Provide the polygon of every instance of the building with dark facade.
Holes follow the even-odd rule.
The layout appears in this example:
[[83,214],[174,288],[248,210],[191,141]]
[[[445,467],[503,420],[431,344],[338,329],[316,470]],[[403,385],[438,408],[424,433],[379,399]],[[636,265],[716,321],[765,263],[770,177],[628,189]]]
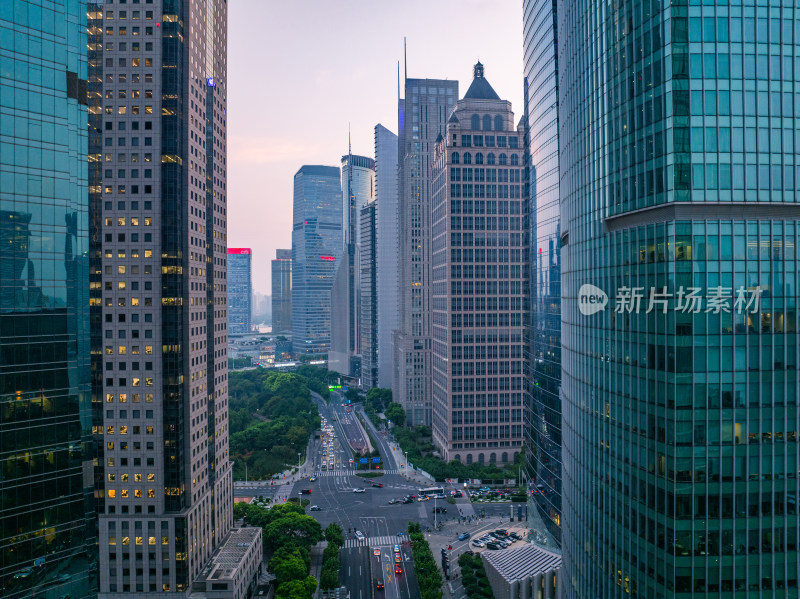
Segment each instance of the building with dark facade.
[[397,179],[397,163],[398,141],[397,136],[379,123],[375,128],[375,183],[376,219],[376,260],[377,326],[377,358],[378,378],[375,385],[382,388],[392,388],[392,332],[397,329],[398,320],[399,242]]
[[272,309],[272,331],[278,333],[291,331],[291,303],[292,273],[291,250],[279,249],[276,252],[276,258],[271,261],[271,283],[272,291],[271,295]]
[[293,350],[295,354],[326,354],[330,351],[331,329],[331,290],[338,263],[342,256],[343,241],[342,222],[342,198],[339,167],[307,165],[300,168],[294,177],[294,191],[292,245],[292,324]]
[[392,339],[393,362],[392,387],[394,400],[404,406],[409,424],[431,424],[432,388],[431,374],[430,231],[430,178],[436,139],[444,129],[448,116],[458,97],[458,81],[404,78],[404,98],[398,100],[398,200],[399,262],[398,290],[399,300],[398,323]]
[[362,388],[367,390],[378,386],[378,304],[379,300],[377,286],[377,203],[373,201],[364,206],[360,212],[359,272],[361,305],[359,310],[360,320],[359,324],[361,357],[361,372]]
[[527,475],[529,480],[528,527],[533,540],[552,551],[557,551],[560,542],[561,488],[561,408],[560,391],[561,369],[561,284],[558,131],[558,83],[556,3],[551,0],[526,0],[523,4],[524,25],[525,109],[526,132],[525,173],[530,232],[529,258],[530,266],[530,316],[527,320],[526,332],[525,440]]
[[798,388],[798,265],[796,249],[800,235],[797,136],[799,130],[796,57],[800,46],[796,8],[739,3],[597,3],[571,0],[558,2],[558,91],[562,278],[563,592],[566,598],[672,597],[793,597],[798,595]]
[[0,596],[9,599],[36,597],[95,597],[97,590],[97,540],[91,474],[92,463],[90,385],[88,223],[86,6],[80,3],[57,0],[46,3],[24,2],[4,3],[0,8],[0,85],[0,360]]
[[226,189],[227,3],[217,0],[189,2],[155,0],[151,3],[96,2],[88,4],[89,104],[90,293],[95,505],[99,514],[100,597],[185,596],[231,528],[233,489],[228,449],[227,382],[227,193]]
[[479,61],[474,67],[474,78],[469,88],[450,113],[445,131],[438,136],[431,172],[430,190],[432,346],[432,438],[444,459],[470,463],[503,465],[512,462],[522,447],[523,354],[523,332],[527,260],[522,178],[523,128],[515,128],[510,102],[500,99],[484,75],[484,67]]
[[251,329],[252,305],[252,252],[250,248],[227,248],[228,320],[228,332],[233,335],[250,333]]

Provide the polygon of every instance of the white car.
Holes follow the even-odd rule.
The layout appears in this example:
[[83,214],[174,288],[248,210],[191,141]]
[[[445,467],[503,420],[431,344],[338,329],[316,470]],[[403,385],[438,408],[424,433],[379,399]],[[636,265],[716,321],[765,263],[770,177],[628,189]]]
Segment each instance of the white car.
[[473,546],[481,548],[481,547],[485,547],[485,543],[484,543],[481,541],[477,540],[473,540],[472,543]]
[[365,489],[363,488],[354,488],[353,491],[353,493],[365,493]]
[[366,538],[362,531],[356,530],[355,533],[356,538],[360,541],[362,541]]

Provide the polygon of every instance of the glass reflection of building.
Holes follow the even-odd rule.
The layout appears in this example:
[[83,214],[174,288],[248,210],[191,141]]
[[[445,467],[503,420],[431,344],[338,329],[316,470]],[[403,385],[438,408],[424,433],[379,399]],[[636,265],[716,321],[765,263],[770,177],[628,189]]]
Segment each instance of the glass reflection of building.
[[[562,278],[563,510],[564,597],[588,599],[624,597],[798,597],[798,343],[797,324],[799,209],[798,204],[798,56],[800,37],[796,8],[746,2],[577,4],[559,1],[558,12],[559,45],[559,124],[563,274]],[[609,296],[609,306],[589,316],[580,313],[579,289],[590,283]],[[642,288],[641,308],[618,313],[616,299],[621,287]],[[756,313],[735,308],[739,288],[749,295],[764,290]],[[701,309],[681,309],[679,289],[700,288]],[[673,296],[647,313],[655,292]],[[716,293],[729,298],[718,311],[709,301]]]
[[43,7],[26,2],[4,3],[0,7],[0,39],[18,41],[4,46],[0,59],[0,192],[0,597],[92,597],[97,591],[96,527],[91,498],[91,433],[89,388],[87,218],[86,6],[57,0]]
[[530,276],[531,317],[526,332],[526,409],[525,443],[528,480],[528,525],[531,540],[557,552],[561,537],[561,412],[560,391],[561,369],[561,287],[558,128],[556,7],[554,0],[525,0],[523,10],[524,18],[525,112],[527,119],[526,154],[526,178],[529,184],[531,240],[530,247]]
[[330,350],[331,327],[331,306],[330,293],[338,262],[342,255],[343,240],[342,223],[342,202],[339,167],[307,165],[300,168],[294,177],[294,193],[292,247],[292,325],[293,351],[297,354],[325,354]]

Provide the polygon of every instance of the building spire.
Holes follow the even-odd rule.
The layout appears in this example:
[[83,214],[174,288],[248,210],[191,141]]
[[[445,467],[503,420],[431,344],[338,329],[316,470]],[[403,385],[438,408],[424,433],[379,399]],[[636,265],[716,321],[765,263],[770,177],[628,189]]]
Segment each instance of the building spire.
[[478,61],[474,66],[474,78],[483,78],[484,76],[484,67],[480,61],[479,59]]

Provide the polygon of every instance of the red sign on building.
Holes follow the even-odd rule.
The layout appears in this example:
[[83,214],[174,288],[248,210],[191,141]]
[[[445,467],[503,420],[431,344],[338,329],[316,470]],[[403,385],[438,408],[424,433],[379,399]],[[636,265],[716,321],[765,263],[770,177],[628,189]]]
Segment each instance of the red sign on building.
[[227,250],[227,254],[251,254],[251,248],[228,248]]

